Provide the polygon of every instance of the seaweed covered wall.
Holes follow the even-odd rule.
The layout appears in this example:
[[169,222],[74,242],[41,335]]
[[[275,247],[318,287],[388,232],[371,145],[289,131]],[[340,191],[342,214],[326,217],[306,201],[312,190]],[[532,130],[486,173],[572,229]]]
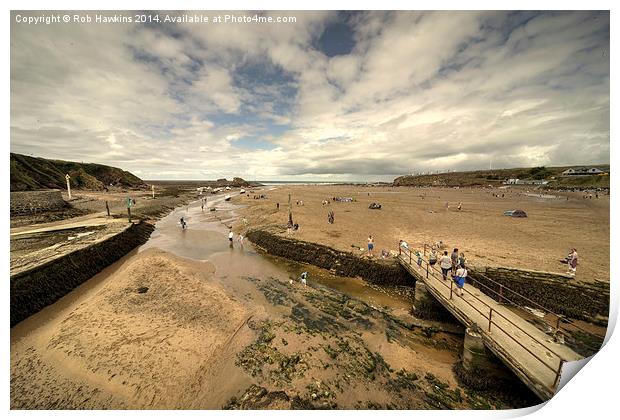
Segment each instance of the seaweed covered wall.
[[98,242],[88,247],[80,249],[44,264],[10,277],[10,323],[11,327],[61,298],[76,287],[125,255],[137,246],[146,242],[154,228],[151,223],[142,222],[133,225],[104,241]]
[[[529,299],[551,311],[575,319],[579,319],[591,322],[605,322],[608,316],[610,299],[608,284],[594,283],[590,284],[582,283],[576,283],[574,278],[558,274],[501,267],[477,267],[469,272],[468,280],[473,280],[474,284],[479,283],[499,293],[499,285],[488,280],[478,274],[484,274],[503,286],[516,292],[527,299],[523,298],[504,289],[501,293],[516,304],[526,306],[533,306]],[[485,293],[492,296],[491,293],[482,288]]]
[[395,261],[369,260],[347,252],[341,251],[322,245],[284,237],[262,230],[254,230],[247,233],[249,240],[270,254],[290,259],[295,261],[307,263],[323,268],[333,270],[338,276],[353,277],[359,276],[372,283],[386,285],[415,285],[415,279]]
[[67,204],[63,199],[60,190],[53,190],[10,192],[10,215],[25,214],[32,214],[47,211],[54,211],[63,209]]

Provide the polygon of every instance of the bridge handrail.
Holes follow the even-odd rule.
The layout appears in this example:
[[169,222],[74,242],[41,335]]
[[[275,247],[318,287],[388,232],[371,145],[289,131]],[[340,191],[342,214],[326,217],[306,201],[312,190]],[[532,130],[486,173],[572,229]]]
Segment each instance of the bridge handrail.
[[[554,386],[557,384],[563,363],[567,361],[555,351],[547,346],[546,343],[541,341],[529,333],[499,312],[493,310],[491,306],[469,291],[463,288],[463,292],[471,296],[489,309],[489,314],[485,314],[465,299],[462,300],[469,306],[475,310],[487,320],[489,321],[488,331],[490,331],[491,325],[494,325],[508,337],[519,345],[551,371],[555,374]],[[534,353],[522,343],[507,332],[502,327],[492,320],[493,312],[501,317],[515,328],[522,332],[559,359],[559,364],[557,368],[551,366],[544,360]],[[450,299],[452,298],[453,286],[454,282],[450,280],[449,285],[445,283],[435,274],[434,270],[429,272],[428,268],[429,264],[427,260],[421,256],[419,256],[426,264],[427,274],[438,280],[440,284],[450,289]],[[418,256],[416,255],[416,262],[414,265],[413,258],[414,255],[411,249],[399,245],[399,256],[403,251],[408,254],[411,268],[417,265]]]
[[[483,287],[499,297],[499,304],[504,300],[518,307],[524,306],[517,303],[502,294],[506,291],[511,293],[526,301],[532,305],[550,314],[555,317],[557,321],[555,326],[553,326],[543,319],[542,322],[551,327],[557,330],[561,329],[560,323],[570,324],[576,329],[582,332],[593,335],[600,338],[604,338],[600,334],[592,333],[581,327],[570,320],[566,319],[563,315],[558,314],[527,297],[523,295],[480,272],[475,272],[474,280],[477,275],[500,287],[500,292],[496,291],[479,281],[477,283],[478,285]],[[431,245],[424,243],[424,255],[426,255],[426,249],[431,247]]]

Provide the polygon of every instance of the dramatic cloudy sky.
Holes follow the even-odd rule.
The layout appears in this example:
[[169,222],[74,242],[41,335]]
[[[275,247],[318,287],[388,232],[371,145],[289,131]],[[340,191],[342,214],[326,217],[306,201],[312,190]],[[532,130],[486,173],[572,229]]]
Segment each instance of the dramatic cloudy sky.
[[[296,16],[296,24],[68,24],[30,25],[15,23],[16,14],[38,16],[37,12],[11,13],[11,151],[42,157],[110,164],[124,168],[145,179],[207,179],[236,176],[252,179],[278,179],[391,180],[396,175],[421,171],[499,167],[609,163],[609,13],[461,12],[372,12],[354,13],[320,12],[272,12],[265,15]],[[204,16],[225,15],[218,12],[199,12]]]

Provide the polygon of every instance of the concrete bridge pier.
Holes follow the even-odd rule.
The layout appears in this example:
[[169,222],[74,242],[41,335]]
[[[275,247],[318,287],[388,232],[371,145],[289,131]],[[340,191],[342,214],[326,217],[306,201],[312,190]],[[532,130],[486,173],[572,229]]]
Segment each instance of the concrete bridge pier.
[[447,321],[457,322],[455,318],[447,311],[427,289],[427,287],[423,281],[417,280],[415,284],[414,305],[413,303],[412,314],[416,317],[421,319],[446,322]]
[[466,384],[476,389],[486,389],[499,386],[508,382],[514,382],[515,378],[513,373],[485,346],[482,336],[478,331],[478,327],[474,325],[475,326],[466,328],[464,336],[462,358],[456,370],[457,376]]

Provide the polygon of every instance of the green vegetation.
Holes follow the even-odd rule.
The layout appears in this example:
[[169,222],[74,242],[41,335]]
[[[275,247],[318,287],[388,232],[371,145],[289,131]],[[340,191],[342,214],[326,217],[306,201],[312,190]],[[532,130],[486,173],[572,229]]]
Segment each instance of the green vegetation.
[[18,191],[44,189],[66,189],[65,174],[71,175],[70,181],[72,188],[95,190],[102,190],[111,185],[116,187],[135,188],[146,186],[142,180],[131,173],[118,168],[92,163],[82,163],[47,159],[10,153],[10,191]]
[[[394,186],[444,186],[448,187],[465,186],[475,186],[498,185],[509,179],[534,180],[549,180],[549,188],[609,188],[609,175],[581,176],[562,176],[562,172],[570,168],[578,168],[577,166],[563,167],[548,167],[542,166],[531,168],[517,168],[453,172],[419,175],[406,175],[398,177],[393,182]],[[603,165],[589,165],[608,172],[610,167],[607,163]]]

